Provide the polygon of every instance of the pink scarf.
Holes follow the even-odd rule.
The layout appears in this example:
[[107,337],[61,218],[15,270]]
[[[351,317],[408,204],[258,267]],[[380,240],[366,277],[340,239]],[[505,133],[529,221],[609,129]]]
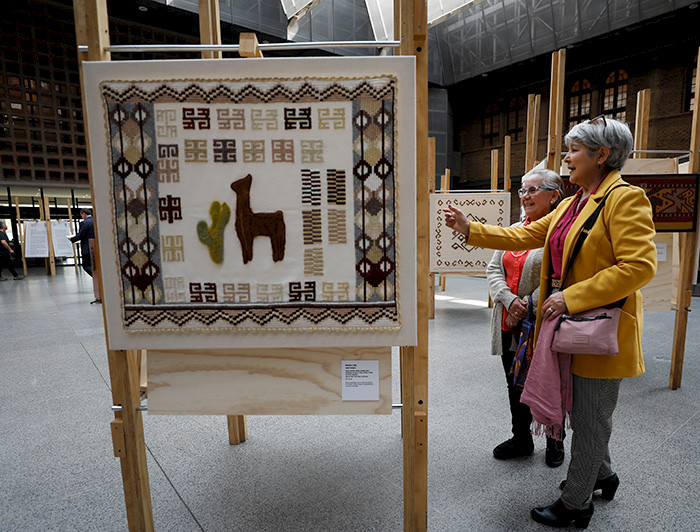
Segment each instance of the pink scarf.
[[535,347],[530,367],[521,398],[521,402],[529,406],[533,417],[533,432],[539,435],[543,434],[562,441],[565,431],[565,419],[571,412],[572,394],[571,354],[553,352],[550,348],[556,325],[559,320],[543,320]]

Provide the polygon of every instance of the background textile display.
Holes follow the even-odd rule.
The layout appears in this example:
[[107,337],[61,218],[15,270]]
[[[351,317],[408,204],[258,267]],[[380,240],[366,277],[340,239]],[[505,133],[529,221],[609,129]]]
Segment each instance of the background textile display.
[[413,60],[404,58],[253,60],[92,63],[85,66],[89,116],[101,118],[105,127],[90,128],[95,175],[109,176],[95,181],[96,218],[100,241],[110,344],[111,348],[228,347],[235,333],[237,347],[348,345],[409,345],[415,342],[415,171],[412,126]]

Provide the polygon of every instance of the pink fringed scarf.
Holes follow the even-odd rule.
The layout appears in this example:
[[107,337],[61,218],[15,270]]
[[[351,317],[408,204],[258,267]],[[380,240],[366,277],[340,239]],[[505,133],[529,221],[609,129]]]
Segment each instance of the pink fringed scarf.
[[521,398],[521,402],[529,405],[533,418],[533,432],[539,435],[543,434],[562,441],[565,431],[565,421],[571,411],[572,403],[572,389],[571,354],[553,352],[550,348],[556,325],[558,320],[543,320],[535,347],[530,367]]

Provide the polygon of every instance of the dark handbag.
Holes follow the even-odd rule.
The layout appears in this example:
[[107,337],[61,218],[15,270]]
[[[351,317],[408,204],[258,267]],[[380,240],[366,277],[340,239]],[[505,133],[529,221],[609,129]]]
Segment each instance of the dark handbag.
[[514,358],[509,372],[509,376],[515,388],[522,391],[528,372],[534,348],[534,333],[536,318],[533,307],[532,295],[528,296],[528,315],[521,322],[518,342]]
[[[566,314],[561,315],[556,326],[550,350],[557,352],[576,354],[589,354],[616,355],[618,351],[617,333],[622,306],[627,298],[623,298],[610,308],[600,307],[572,315]],[[603,208],[608,197],[615,188],[629,185],[616,185],[604,197],[600,204],[584,224],[573,249],[567,271],[567,275],[575,258]],[[564,286],[565,275],[560,285]]]

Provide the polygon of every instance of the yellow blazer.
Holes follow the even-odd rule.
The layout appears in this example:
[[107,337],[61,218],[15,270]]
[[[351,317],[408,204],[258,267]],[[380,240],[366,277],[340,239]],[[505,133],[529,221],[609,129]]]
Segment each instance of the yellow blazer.
[[[566,278],[563,295],[570,314],[612,304],[627,296],[622,312],[618,332],[619,352],[616,356],[573,354],[572,370],[575,375],[591,378],[624,378],[637,376],[645,372],[641,344],[643,321],[642,297],[639,290],[654,277],[656,269],[656,248],[653,240],[655,233],[650,202],[641,188],[633,186],[616,188],[609,196],[603,209],[572,265],[568,264],[573,247],[583,225],[609,190],[616,185],[624,183],[618,171],[612,171],[604,180],[583,208],[565,239],[562,271]],[[503,228],[471,222],[468,244],[494,249],[513,250],[544,248],[540,281],[542,287],[547,286],[551,272],[550,235],[575,198],[569,196],[553,212],[527,226]],[[548,295],[546,290],[540,290],[535,337],[537,338],[542,319],[541,308]]]

